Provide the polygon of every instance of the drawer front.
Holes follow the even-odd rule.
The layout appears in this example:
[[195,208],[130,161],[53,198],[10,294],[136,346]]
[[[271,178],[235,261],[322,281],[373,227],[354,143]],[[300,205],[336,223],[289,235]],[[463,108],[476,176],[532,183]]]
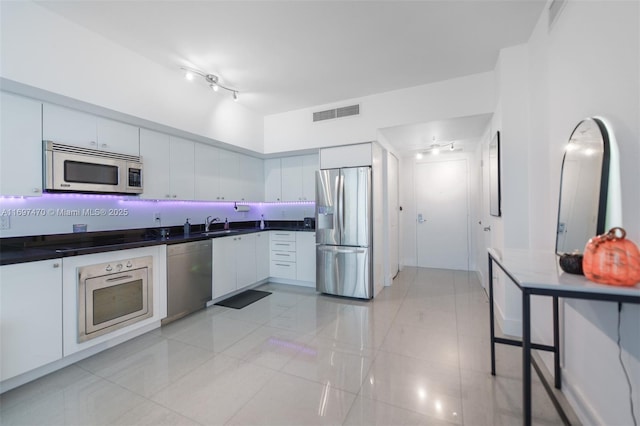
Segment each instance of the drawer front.
[[296,237],[296,233],[295,232],[285,231],[271,231],[271,241],[291,241],[295,242]]
[[294,241],[272,241],[274,240],[270,241],[270,245],[271,251],[290,251],[295,252],[296,250],[296,242]]
[[271,260],[273,261],[277,261],[296,262],[296,252],[282,251],[273,250],[272,252],[271,250]]
[[288,262],[275,260],[271,260],[271,266],[270,275],[273,277],[290,279],[295,280],[296,278],[296,262]]

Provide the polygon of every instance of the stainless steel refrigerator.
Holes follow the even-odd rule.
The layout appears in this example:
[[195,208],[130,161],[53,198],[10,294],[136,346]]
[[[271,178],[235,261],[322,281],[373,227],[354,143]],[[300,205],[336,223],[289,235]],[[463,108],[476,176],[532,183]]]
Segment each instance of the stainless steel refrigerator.
[[372,236],[371,167],[352,167],[347,168],[319,170],[316,174],[316,289],[322,293],[366,299],[373,298],[372,261]]

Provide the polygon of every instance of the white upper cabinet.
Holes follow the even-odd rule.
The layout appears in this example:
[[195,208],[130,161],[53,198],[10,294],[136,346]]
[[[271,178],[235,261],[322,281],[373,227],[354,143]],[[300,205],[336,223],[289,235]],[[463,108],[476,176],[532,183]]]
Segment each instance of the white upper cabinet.
[[219,156],[218,170],[220,178],[219,199],[217,195],[216,201],[237,201],[241,199],[241,185],[238,178],[239,174],[238,170],[240,159],[240,155],[234,152],[220,149]]
[[302,196],[302,190],[303,186],[302,179],[302,157],[299,156],[295,157],[285,157],[281,159],[282,192],[282,201],[299,201]]
[[219,186],[220,188],[220,176],[218,168],[219,156],[220,150],[212,146],[196,143],[195,148],[195,199],[205,201],[215,201],[216,197],[220,198]]
[[11,196],[39,196],[42,192],[42,122],[41,118],[42,104],[38,101],[2,92],[0,98],[0,195]]
[[131,125],[99,117],[97,119],[97,142],[99,149],[106,151],[128,154],[138,156],[139,154],[139,128]]
[[144,166],[142,198],[155,199],[168,199],[193,200],[195,180],[194,175],[194,142],[169,136],[164,134],[141,128],[140,135],[140,149]]
[[319,155],[307,155],[302,157],[302,197],[304,201],[315,201],[315,179],[316,171],[319,170]]
[[170,198],[171,193],[169,167],[170,169],[170,136],[142,128],[140,131],[140,150],[143,161],[144,168],[143,173],[143,189],[142,198],[155,199],[165,199]]
[[304,155],[306,156],[285,157],[281,159],[282,201],[315,201],[315,172],[318,168],[318,155]]
[[238,177],[241,183],[240,201],[263,201],[265,198],[264,192],[265,188],[263,180],[264,174],[264,164],[263,160],[257,158],[244,155],[240,155],[239,167],[238,169],[239,173]]
[[202,144],[196,143],[195,156],[195,196],[197,200],[210,201],[262,201],[264,197],[263,192],[263,171],[262,160],[233,152]]
[[277,159],[268,159],[264,161],[265,202],[273,202],[282,201],[282,194],[281,161],[278,157]]
[[194,192],[195,180],[194,170],[195,166],[194,155],[195,143],[191,141],[175,137],[170,137],[170,168],[169,168],[171,187],[171,199],[194,200],[195,196]]
[[59,143],[138,156],[139,152],[139,131],[138,127],[59,106],[45,103],[43,107],[42,124],[42,138]]

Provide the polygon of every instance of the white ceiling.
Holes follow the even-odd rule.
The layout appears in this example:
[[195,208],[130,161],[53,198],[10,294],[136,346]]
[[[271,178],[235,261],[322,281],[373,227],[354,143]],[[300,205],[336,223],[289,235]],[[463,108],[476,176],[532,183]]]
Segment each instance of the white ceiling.
[[380,129],[380,131],[394,148],[400,153],[419,152],[431,148],[432,144],[443,145],[453,143],[456,150],[473,151],[490,121],[492,114],[475,115],[412,125],[399,126]]
[[219,75],[222,83],[240,91],[240,102],[263,116],[487,71],[494,69],[500,48],[526,42],[547,0],[387,1],[185,1],[57,1],[47,0],[39,4],[148,58],[179,73],[179,67],[185,65]]

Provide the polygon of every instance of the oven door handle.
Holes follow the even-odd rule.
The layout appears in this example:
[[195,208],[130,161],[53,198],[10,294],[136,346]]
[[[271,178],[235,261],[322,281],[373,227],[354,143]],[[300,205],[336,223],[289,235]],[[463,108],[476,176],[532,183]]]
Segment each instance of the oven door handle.
[[120,280],[132,278],[134,277],[131,275],[125,275],[123,276],[111,278],[106,279],[107,282],[119,281]]

